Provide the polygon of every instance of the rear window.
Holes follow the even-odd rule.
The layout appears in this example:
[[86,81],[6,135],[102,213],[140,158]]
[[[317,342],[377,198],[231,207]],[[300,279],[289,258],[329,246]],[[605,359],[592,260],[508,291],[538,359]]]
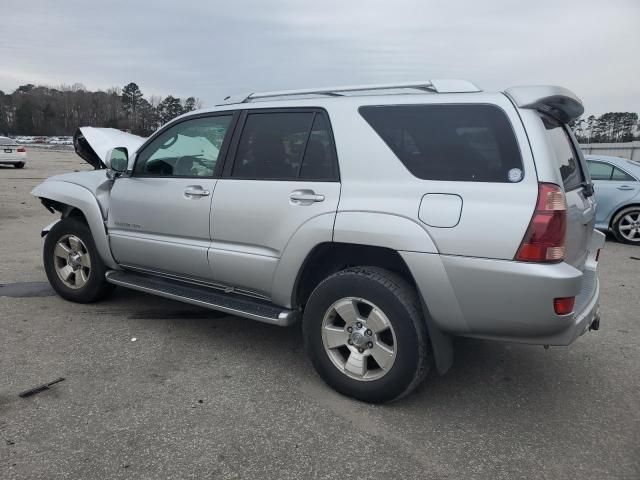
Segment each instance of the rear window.
[[565,190],[571,190],[580,187],[585,180],[579,162],[578,157],[574,149],[570,138],[564,125],[551,117],[544,115],[541,117],[545,127],[548,140],[554,151],[559,170],[561,175]]
[[360,113],[412,174],[420,179],[431,180],[490,182],[518,182],[523,178],[522,161],[516,139],[508,119],[502,110],[493,105],[407,105],[403,106],[369,106],[360,108]]
[[6,137],[0,137],[0,145],[17,145],[17,142],[10,138]]

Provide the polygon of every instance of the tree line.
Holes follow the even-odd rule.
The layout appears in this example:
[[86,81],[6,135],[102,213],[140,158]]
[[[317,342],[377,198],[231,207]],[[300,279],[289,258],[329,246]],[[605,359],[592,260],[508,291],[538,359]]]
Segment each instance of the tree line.
[[[49,136],[72,135],[79,126],[113,127],[147,137],[159,127],[177,116],[201,107],[201,101],[194,97],[182,99],[169,95],[163,98],[158,96],[145,97],[137,84],[132,82],[121,88],[111,88],[104,91],[89,91],[82,84],[64,85],[56,88],[29,84],[20,86],[12,93],[6,94],[0,90],[0,135],[36,135]],[[640,126],[637,113],[625,112],[609,112],[597,117],[592,115],[574,120],[570,125],[580,143],[600,143],[627,142],[640,139]]]
[[12,93],[6,94],[0,90],[0,135],[60,136],[73,134],[79,126],[111,127],[127,131],[143,136],[148,136],[160,126],[179,115],[202,107],[201,100],[194,97],[183,99],[169,95],[165,97],[153,96],[145,98],[138,85],[132,82],[121,88],[111,88],[105,91],[89,91],[82,84],[64,85],[56,88],[29,84],[20,86]]
[[591,115],[585,119],[581,117],[571,122],[570,125],[576,137],[580,143],[607,143],[628,142],[636,140],[640,140],[640,124],[638,120],[638,114],[629,112],[608,112],[598,117]]

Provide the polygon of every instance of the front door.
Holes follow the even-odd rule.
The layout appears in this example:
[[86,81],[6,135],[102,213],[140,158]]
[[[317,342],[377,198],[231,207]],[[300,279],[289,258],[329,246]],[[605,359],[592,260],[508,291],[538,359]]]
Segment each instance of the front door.
[[[212,242],[209,258],[214,277],[220,283],[270,297],[272,279],[279,260],[289,241],[305,222],[318,216],[329,215],[333,224],[339,199],[340,187],[335,149],[327,115],[324,111],[310,109],[284,109],[280,110],[251,110],[241,118],[232,153],[234,161],[227,161],[224,174],[217,184],[213,201],[211,230]],[[331,241],[331,229],[317,233],[317,242]]]
[[110,244],[115,259],[122,265],[181,276],[206,279],[211,277],[207,256],[210,239],[210,219],[211,201],[216,184],[218,162],[223,157],[226,147],[226,137],[233,119],[232,114],[188,118],[165,129],[139,150],[131,176],[116,179],[112,188],[108,221]]

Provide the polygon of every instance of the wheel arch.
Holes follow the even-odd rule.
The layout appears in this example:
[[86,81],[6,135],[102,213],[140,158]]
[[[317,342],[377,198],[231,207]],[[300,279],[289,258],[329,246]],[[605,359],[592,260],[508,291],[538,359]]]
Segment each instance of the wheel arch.
[[399,274],[413,286],[415,286],[415,282],[406,264],[397,251],[389,248],[369,245],[337,242],[324,242],[315,246],[306,257],[299,271],[294,284],[291,302],[294,307],[303,307],[314,288],[326,277],[346,268],[358,266],[374,266],[386,269]]
[[451,367],[453,360],[453,349],[450,335],[444,332],[433,322],[427,305],[408,266],[398,251],[390,248],[363,244],[356,244],[336,242],[325,242],[317,245],[306,257],[295,280],[291,301],[294,308],[303,308],[315,287],[326,277],[346,268],[357,266],[379,267],[397,274],[406,280],[416,291],[420,299],[423,318],[426,325],[432,347],[437,371],[442,375]]
[[110,250],[107,232],[101,210],[97,200],[89,190],[81,186],[67,182],[55,181],[46,181],[33,189],[31,194],[39,198],[47,209],[52,212],[57,211],[61,213],[61,218],[76,217],[82,218],[88,225],[101,258],[109,268],[119,268]]

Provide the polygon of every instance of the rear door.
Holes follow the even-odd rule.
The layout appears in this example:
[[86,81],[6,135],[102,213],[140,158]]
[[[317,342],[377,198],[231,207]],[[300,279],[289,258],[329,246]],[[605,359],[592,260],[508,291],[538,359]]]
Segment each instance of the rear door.
[[[229,156],[234,162],[227,161],[224,175],[218,182],[213,197],[211,229],[212,244],[209,253],[209,260],[215,280],[219,283],[270,297],[273,275],[283,252],[295,232],[310,219],[322,215],[335,215],[339,199],[340,187],[334,143],[327,114],[319,109],[268,109],[247,111],[240,120]],[[318,242],[331,240],[332,231],[318,232]]]
[[552,149],[562,179],[567,201],[567,224],[565,261],[582,271],[588,255],[588,247],[595,224],[596,201],[593,194],[591,181],[586,173],[586,166],[571,132],[566,125],[547,115],[540,115],[545,128],[547,140]]

